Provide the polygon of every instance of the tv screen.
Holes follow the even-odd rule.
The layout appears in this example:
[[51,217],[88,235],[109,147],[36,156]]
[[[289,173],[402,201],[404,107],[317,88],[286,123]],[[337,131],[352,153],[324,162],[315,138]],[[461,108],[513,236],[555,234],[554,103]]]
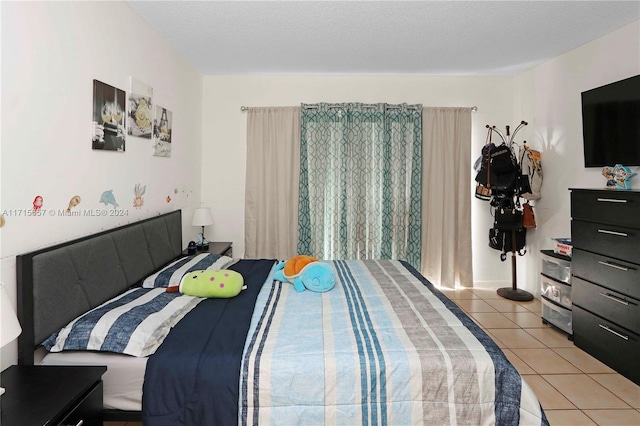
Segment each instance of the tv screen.
[[640,166],[640,75],[596,88],[582,92],[582,117],[585,167],[597,167],[612,166],[619,164],[626,166]]

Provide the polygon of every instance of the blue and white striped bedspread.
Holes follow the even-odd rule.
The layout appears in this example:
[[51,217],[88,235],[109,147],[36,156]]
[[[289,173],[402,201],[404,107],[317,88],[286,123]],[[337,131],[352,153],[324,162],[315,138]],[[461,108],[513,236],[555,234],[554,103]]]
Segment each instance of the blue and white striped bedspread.
[[258,297],[244,351],[240,382],[239,424],[324,425],[338,424],[383,425],[447,425],[462,424],[485,425],[548,424],[536,397],[501,351],[474,322],[406,263],[397,261],[330,261],[336,275],[336,288],[326,293],[296,292],[290,284],[275,281],[264,286]]

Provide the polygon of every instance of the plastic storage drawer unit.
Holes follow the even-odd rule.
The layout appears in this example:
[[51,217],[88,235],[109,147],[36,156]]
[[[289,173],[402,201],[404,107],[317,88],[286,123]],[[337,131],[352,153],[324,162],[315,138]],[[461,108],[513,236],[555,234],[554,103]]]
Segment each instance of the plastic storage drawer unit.
[[543,275],[541,278],[541,293],[545,298],[553,301],[571,310],[572,303],[571,296],[571,286],[549,278]]
[[541,273],[549,277],[566,283],[570,283],[571,277],[571,258],[554,252],[551,250],[541,250]]
[[572,335],[572,311],[555,304],[543,298],[541,299],[542,305],[542,314],[543,322],[546,321],[556,326],[570,335]]

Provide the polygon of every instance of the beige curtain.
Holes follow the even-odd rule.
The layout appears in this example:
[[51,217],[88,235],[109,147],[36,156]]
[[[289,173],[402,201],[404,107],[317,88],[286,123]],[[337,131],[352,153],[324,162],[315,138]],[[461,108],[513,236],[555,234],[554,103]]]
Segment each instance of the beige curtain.
[[287,259],[297,254],[300,153],[300,107],[251,107],[247,113],[247,159],[245,209],[245,258],[266,258]]
[[471,236],[471,112],[471,108],[433,108],[425,107],[423,112],[422,233],[422,249],[421,272],[435,285],[452,288],[456,286],[473,287]]

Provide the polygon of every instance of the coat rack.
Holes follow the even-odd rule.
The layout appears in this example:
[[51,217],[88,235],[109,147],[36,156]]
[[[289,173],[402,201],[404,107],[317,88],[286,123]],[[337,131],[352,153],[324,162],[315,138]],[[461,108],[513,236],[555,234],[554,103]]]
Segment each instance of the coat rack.
[[[516,236],[516,230],[510,230],[511,246],[512,285],[511,287],[505,287],[497,289],[497,294],[504,298],[516,301],[529,301],[534,299],[532,294],[524,290],[517,288],[517,272],[516,249],[517,245]],[[510,126],[506,125],[506,134],[504,134],[498,130],[495,126],[486,126],[490,132],[494,132],[499,135],[504,145],[505,145],[513,152],[513,148],[514,138],[516,134],[520,129],[529,123],[522,121],[510,135]],[[502,194],[503,196],[520,197],[518,186],[516,183],[516,191],[512,194]],[[520,164],[518,164],[516,173],[520,173]],[[517,156],[514,155],[516,162],[517,164]]]

